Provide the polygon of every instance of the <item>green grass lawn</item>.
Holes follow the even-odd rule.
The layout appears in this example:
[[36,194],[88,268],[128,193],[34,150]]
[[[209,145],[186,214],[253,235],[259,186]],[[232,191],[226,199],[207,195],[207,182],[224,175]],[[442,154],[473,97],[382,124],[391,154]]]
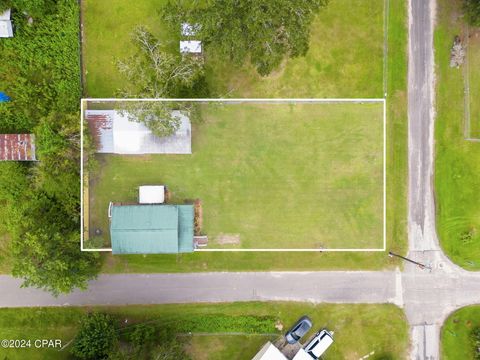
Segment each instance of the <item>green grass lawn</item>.
[[443,326],[441,333],[441,349],[442,359],[447,360],[455,360],[474,359],[475,349],[474,345],[470,338],[471,333],[473,329],[480,326],[480,306],[470,306],[461,309],[453,313],[446,321]]
[[[235,271],[256,270],[260,271],[279,270],[364,269],[392,268],[400,264],[394,259],[390,259],[384,252],[372,253],[291,253],[287,256],[283,253],[200,253],[176,255],[157,255],[139,256],[135,255],[115,256],[104,254],[104,272],[114,273],[121,272],[177,272],[200,271]],[[403,254],[407,247],[406,221],[407,153],[406,70],[407,29],[406,24],[407,9],[404,0],[390,0],[388,44],[389,48],[388,58],[387,131],[387,249]]]
[[438,5],[438,21],[435,33],[435,44],[437,67],[437,100],[435,180],[437,209],[437,227],[441,243],[445,251],[452,260],[467,269],[480,270],[480,199],[479,192],[480,186],[480,143],[476,143],[465,141],[463,132],[464,120],[464,85],[461,69],[453,69],[449,67],[449,56],[454,36],[462,32],[462,23],[452,14],[458,14],[460,1],[441,0]]
[[470,31],[471,36],[469,40],[468,55],[469,66],[468,67],[469,71],[470,101],[470,137],[480,139],[480,101],[478,100],[480,97],[480,28],[472,28]]
[[[276,71],[266,78],[260,77],[251,66],[233,67],[230,61],[216,55],[214,49],[206,49],[207,79],[214,97],[226,96],[251,97],[304,97],[308,98],[321,97],[383,97],[383,45],[384,33],[383,28],[384,0],[332,0],[326,9],[321,10],[312,27],[311,32],[310,50],[305,57],[288,60]],[[136,25],[145,25],[173,51],[178,51],[179,34],[171,34],[161,22],[159,11],[165,4],[165,0],[118,1],[88,0],[83,3],[85,44],[83,48],[86,70],[86,92],[89,97],[113,97],[118,89],[123,88],[125,80],[120,77],[115,66],[116,61],[132,55],[133,49],[129,36]]]
[[[247,360],[252,358],[265,342],[279,338],[283,332],[301,316],[306,314],[312,318],[314,327],[308,336],[324,326],[335,332],[335,342],[327,353],[328,359],[357,359],[373,351],[375,355],[370,359],[405,359],[408,346],[408,328],[403,312],[393,305],[315,305],[303,303],[232,303],[228,304],[209,304],[79,308],[40,308],[0,309],[0,339],[60,339],[65,346],[75,335],[82,316],[88,311],[101,311],[110,313],[117,319],[122,333],[128,332],[128,326],[142,322],[147,322],[154,325],[160,329],[166,326],[175,328],[185,341],[186,350],[196,360],[230,359],[235,360]],[[24,350],[0,349],[0,357],[11,359],[70,359],[68,345],[63,351],[38,349]],[[254,319],[261,331],[244,326]],[[285,328],[281,332],[275,328],[276,323],[282,324]],[[244,335],[227,335],[234,332],[246,333]],[[228,336],[214,335],[221,332]],[[193,334],[186,336],[191,329]],[[128,325],[124,324],[128,318]]]
[[209,104],[201,104],[203,122],[192,129],[192,155],[157,155],[141,156],[99,155],[98,176],[91,174],[90,199],[90,229],[101,228],[107,236],[109,223],[107,213],[109,202],[135,202],[138,198],[138,187],[147,184],[166,184],[172,196],[170,203],[182,203],[187,199],[201,198],[203,211],[203,232],[209,236],[209,248],[236,247],[251,249],[256,248],[383,248],[383,104],[329,103],[317,104]]

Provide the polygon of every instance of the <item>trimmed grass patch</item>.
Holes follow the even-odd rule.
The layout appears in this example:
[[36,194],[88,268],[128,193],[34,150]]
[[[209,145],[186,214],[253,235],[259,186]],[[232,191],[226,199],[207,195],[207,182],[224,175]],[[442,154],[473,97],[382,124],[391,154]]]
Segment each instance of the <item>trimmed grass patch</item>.
[[471,339],[471,334],[474,329],[480,327],[480,306],[476,305],[463,308],[455,312],[447,319],[442,328],[441,335],[441,347],[442,359],[449,360],[474,359],[475,349],[473,342]]
[[437,227],[443,249],[452,260],[461,266],[473,270],[480,270],[480,201],[479,191],[480,187],[480,143],[476,143],[465,141],[463,131],[464,121],[464,84],[461,69],[453,69],[449,67],[450,50],[455,35],[460,34],[462,30],[462,19],[459,18],[461,1],[441,0],[438,5],[438,21],[435,33],[435,45],[437,64],[437,96],[436,147],[435,183],[437,199]]
[[[206,57],[207,77],[213,96],[263,97],[304,97],[308,98],[321,97],[383,97],[383,26],[384,0],[369,0],[367,4],[364,0],[334,0],[320,12],[311,29],[310,49],[305,57],[288,60],[276,71],[266,78],[260,77],[252,66],[233,67],[228,59],[218,57],[213,49],[207,50]],[[138,25],[145,25],[173,51],[179,51],[178,42],[180,34],[171,34],[162,23],[159,10],[168,2],[164,0],[143,0],[134,2],[123,0],[113,2],[104,0],[86,0],[84,6],[85,43],[83,48],[86,67],[86,89],[89,97],[113,97],[118,89],[123,88],[125,80],[120,76],[115,66],[116,61],[132,55],[131,32]]]
[[[104,235],[108,233],[107,211],[109,202],[136,202],[138,195],[138,187],[147,184],[165,184],[169,189],[172,203],[182,203],[187,199],[201,198],[203,211],[203,232],[209,236],[209,248],[236,247],[251,249],[260,248],[382,248],[383,241],[383,104],[330,103],[286,104],[224,104],[206,103],[201,105],[203,122],[193,128],[192,155],[158,155],[140,156],[99,155],[98,177],[91,174],[90,201],[91,229],[101,228]],[[229,244],[229,239],[235,239],[235,244]]]
[[[117,320],[122,329],[121,334],[128,332],[128,326],[145,321],[158,327],[171,327],[180,329],[187,349],[193,359],[223,359],[242,360],[252,358],[264,343],[279,336],[301,316],[306,314],[312,318],[314,326],[309,336],[322,327],[327,327],[335,332],[335,343],[328,351],[328,359],[357,359],[373,350],[378,358],[405,359],[408,345],[408,328],[402,310],[392,305],[317,305],[298,303],[234,303],[232,304],[208,304],[79,308],[40,308],[0,309],[0,338],[5,339],[23,338],[27,339],[44,338],[61,339],[63,346],[74,337],[79,326],[81,318],[88,311],[99,311],[111,313]],[[62,351],[43,349],[24,349],[10,350],[0,349],[0,356],[12,359],[68,359],[70,346]],[[260,330],[251,331],[250,326],[245,329],[243,319],[255,319],[263,324]],[[235,322],[229,321],[227,328],[220,327],[210,319],[222,318],[226,316],[239,320]],[[181,328],[190,322],[192,318],[198,319],[196,329],[192,335],[188,336],[188,331]],[[274,327],[277,320],[284,325],[284,331],[280,332]],[[234,335],[230,333],[246,332],[246,335]],[[222,332],[225,336],[212,334]],[[201,318],[210,320],[202,323]],[[127,318],[128,324],[124,325]]]

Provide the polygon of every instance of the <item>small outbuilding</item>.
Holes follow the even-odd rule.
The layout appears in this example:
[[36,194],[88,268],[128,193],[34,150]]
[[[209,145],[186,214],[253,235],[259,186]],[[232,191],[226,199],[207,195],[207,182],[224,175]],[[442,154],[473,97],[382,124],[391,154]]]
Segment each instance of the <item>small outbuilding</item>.
[[267,342],[258,353],[254,356],[252,360],[289,360],[282,353],[279,349],[274,346],[271,342]]
[[184,41],[180,41],[180,53],[185,54],[194,54],[198,55],[202,54],[202,42],[197,40],[186,40]]
[[181,35],[187,37],[191,36],[195,36],[200,28],[200,25],[198,24],[182,23],[181,26]]
[[13,37],[13,27],[11,19],[11,11],[12,10],[8,9],[1,13],[0,14],[0,38],[9,38]]
[[107,153],[137,155],[148,154],[191,154],[191,123],[187,115],[180,111],[176,110],[172,111],[172,115],[180,120],[178,129],[173,135],[164,137],[155,136],[150,129],[140,122],[131,121],[128,114],[112,110],[86,110],[85,116],[98,153]]
[[139,204],[160,204],[164,203],[165,199],[165,186],[161,185],[148,185],[144,186],[139,186]]
[[194,252],[194,209],[193,205],[117,205],[113,204],[111,207],[111,213],[110,234],[113,254],[172,254]]
[[32,134],[0,134],[0,161],[36,161],[35,146],[35,136]]

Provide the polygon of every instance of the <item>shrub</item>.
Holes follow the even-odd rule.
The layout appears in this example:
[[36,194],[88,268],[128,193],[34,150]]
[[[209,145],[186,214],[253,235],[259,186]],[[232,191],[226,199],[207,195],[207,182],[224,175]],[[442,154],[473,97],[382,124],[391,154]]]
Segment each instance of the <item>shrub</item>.
[[81,328],[75,339],[71,352],[75,357],[82,359],[103,359],[107,358],[109,354],[116,346],[118,339],[117,333],[114,320],[107,314],[97,313],[88,314],[82,321]]
[[480,360],[480,327],[477,327],[473,329],[471,333],[471,339],[474,350],[474,360]]

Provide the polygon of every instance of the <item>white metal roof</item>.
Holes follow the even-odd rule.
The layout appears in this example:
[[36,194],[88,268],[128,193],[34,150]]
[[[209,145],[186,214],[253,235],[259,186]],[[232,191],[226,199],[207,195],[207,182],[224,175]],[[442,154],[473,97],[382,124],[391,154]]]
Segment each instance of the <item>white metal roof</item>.
[[181,26],[181,34],[184,36],[191,36],[195,35],[200,27],[200,25],[198,24],[182,23]]
[[160,138],[152,134],[151,130],[142,123],[129,120],[128,114],[122,114],[117,111],[109,110],[86,110],[86,117],[97,147],[97,152],[102,153],[131,154],[191,154],[191,124],[189,118],[178,110],[172,111],[172,115],[180,119],[179,129],[173,135]]
[[10,9],[8,9],[2,13],[0,13],[0,38],[6,38],[13,37],[13,28],[12,23],[10,20]]
[[183,53],[188,53],[201,54],[202,52],[202,42],[197,40],[190,40],[188,41],[180,41],[180,52]]
[[163,185],[148,185],[144,186],[139,186],[139,204],[160,204],[164,203],[164,199],[165,189]]
[[0,13],[0,20],[10,20],[11,18],[11,10],[9,9],[5,10],[4,12]]
[[287,360],[287,359],[271,342],[267,342],[261,350],[256,355],[252,360]]
[[313,360],[313,359],[304,349],[300,349],[297,353],[292,360]]
[[8,38],[13,37],[13,29],[11,21],[0,21],[0,37],[3,38]]

